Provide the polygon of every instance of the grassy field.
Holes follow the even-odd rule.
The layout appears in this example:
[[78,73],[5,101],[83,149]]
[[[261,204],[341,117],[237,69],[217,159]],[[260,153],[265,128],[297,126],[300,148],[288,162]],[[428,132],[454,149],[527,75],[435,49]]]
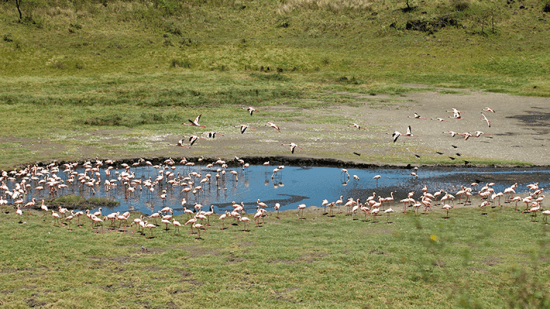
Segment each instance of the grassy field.
[[[420,83],[439,87],[466,88],[533,96],[550,96],[548,41],[549,32],[545,2],[505,5],[498,1],[409,1],[413,9],[407,10],[405,1],[390,0],[320,1],[287,0],[283,1],[76,1],[23,1],[21,21],[13,1],[0,3],[0,22],[2,26],[0,45],[0,115],[4,121],[0,137],[8,137],[5,143],[19,143],[20,147],[3,147],[0,167],[9,168],[38,160],[77,159],[87,155],[130,157],[151,149],[151,145],[142,141],[126,141],[128,137],[155,136],[175,132],[192,108],[193,114],[208,111],[215,128],[227,124],[226,119],[244,120],[245,115],[236,112],[236,107],[251,105],[259,107],[285,105],[309,109],[330,105],[358,105],[355,100],[339,93],[400,95],[407,92],[434,90],[405,87],[402,83]],[[122,139],[107,142],[91,138],[67,140],[67,137],[93,135],[96,130],[124,130]],[[276,120],[292,120],[301,115],[274,114]],[[48,141],[42,148],[24,146],[30,143],[35,144]],[[322,124],[324,119],[310,120]]]
[[363,222],[363,215],[358,215],[356,220],[339,213],[333,219],[322,215],[322,209],[307,212],[305,220],[300,220],[295,212],[271,213],[259,229],[252,222],[249,232],[243,232],[243,227],[226,222],[226,230],[220,230],[222,224],[216,217],[197,240],[197,234],[189,235],[189,227],[182,228],[179,236],[172,228],[166,232],[163,225],[154,230],[152,240],[138,233],[108,231],[106,222],[105,234],[98,227],[93,233],[87,218],[83,227],[56,227],[50,215],[42,220],[42,213],[34,212],[29,218],[25,213],[22,224],[12,208],[3,208],[0,220],[3,244],[0,248],[0,301],[5,308],[33,306],[48,307],[133,307],[166,308],[207,306],[228,307],[308,307],[325,308],[430,307],[502,308],[508,307],[550,307],[548,227],[539,218],[535,224],[529,215],[514,212],[511,207],[504,210],[490,208],[488,216],[482,216],[480,209],[454,209],[446,221],[442,212],[429,215],[398,214],[391,217],[388,225],[386,216]]
[[[177,157],[182,154],[166,146],[158,151],[154,142],[172,134],[188,134],[194,132],[180,123],[203,112],[209,115],[209,129],[216,130],[249,119],[242,106],[295,108],[290,112],[266,112],[265,119],[323,125],[344,125],[348,123],[329,114],[311,117],[311,113],[327,106],[354,107],[364,104],[378,108],[400,103],[402,93],[448,88],[441,93],[465,94],[471,89],[527,96],[550,96],[550,30],[547,1],[521,2],[462,0],[409,1],[389,0],[186,0],[119,1],[115,0],[23,0],[20,19],[14,0],[0,2],[0,168],[7,169],[37,161],[141,157],[144,153]],[[93,232],[88,225],[68,231],[67,227],[54,226],[51,217],[36,213],[20,222],[11,206],[0,208],[0,306],[7,308],[40,307],[102,308],[186,308],[190,307],[291,308],[465,307],[469,308],[550,307],[548,226],[508,209],[491,211],[482,217],[478,209],[455,209],[447,221],[441,215],[395,215],[391,223],[353,220],[340,214],[331,219],[314,210],[302,221],[292,211],[269,216],[265,225],[243,233],[240,225],[221,231],[217,219],[198,239],[185,228],[179,236],[158,226],[151,240],[137,233]],[[415,144],[385,145],[348,134],[344,138],[366,144],[372,151],[361,158],[388,163],[407,163]],[[310,147],[310,154],[347,160],[355,155]],[[361,95],[388,94],[391,98],[384,102],[353,99],[348,93]],[[528,164],[463,156],[470,162]],[[367,124],[367,133],[388,131],[384,124]],[[452,163],[423,154],[420,163]],[[428,88],[407,87],[403,84],[427,84]],[[391,152],[383,153],[375,150],[390,145]],[[226,149],[243,152],[236,144]]]

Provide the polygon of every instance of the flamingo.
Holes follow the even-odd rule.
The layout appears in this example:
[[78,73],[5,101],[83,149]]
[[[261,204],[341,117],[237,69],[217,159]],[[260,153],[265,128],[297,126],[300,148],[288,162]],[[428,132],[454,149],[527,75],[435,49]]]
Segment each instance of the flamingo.
[[191,135],[190,137],[189,135],[189,146],[186,147],[190,148],[198,139],[205,139],[203,138],[195,135]]
[[158,226],[155,224],[150,224],[146,222],[148,221],[145,221],[145,227],[148,228],[149,228],[150,232],[149,237],[147,238],[152,238],[152,232],[153,228],[155,228]]
[[217,135],[224,136],[224,134],[213,131],[208,131],[210,132],[204,132],[201,134],[206,135],[207,135],[208,138],[210,138],[214,139],[216,136]]
[[536,220],[537,212],[541,210],[541,208],[540,203],[536,202],[534,202],[530,205],[532,206],[529,210],[529,212],[533,212],[535,213],[534,217],[534,221],[532,222],[537,222]]
[[[491,202],[487,200],[488,201],[483,201],[480,206],[482,209],[483,211],[483,208],[490,205],[491,203]],[[487,214],[486,212],[482,212],[482,215],[486,215]]]
[[295,150],[295,148],[299,148],[303,150],[304,150],[303,148],[298,146],[298,145],[293,142],[289,143],[291,144],[281,144],[284,146],[290,146],[291,153],[293,154]]
[[490,121],[488,119],[485,114],[481,113],[481,116],[482,114],[484,120],[485,120],[488,125],[488,127],[491,127]]
[[244,134],[245,132],[248,128],[252,129],[256,129],[252,127],[251,127],[247,124],[242,124],[239,126],[234,126],[241,129],[240,130],[241,134]]
[[359,129],[366,130],[365,128],[356,123],[352,123],[354,124],[348,126]]
[[449,211],[452,207],[448,204],[445,204],[442,208],[447,211],[447,217],[446,215],[445,219],[449,218]]
[[[373,220],[377,218],[376,217],[380,210],[379,208],[374,208],[374,206],[371,210],[370,214],[374,215],[373,216]],[[373,221],[373,223],[376,223],[376,221]]]
[[201,239],[200,234],[201,228],[203,228],[203,225],[199,223],[194,223],[192,227],[196,229],[198,233],[198,235],[196,239]]
[[164,223],[165,225],[165,230],[168,231],[168,224],[172,224],[171,220],[170,222],[169,219],[164,219],[164,217],[161,221],[161,223]]
[[497,112],[493,109],[489,107],[485,107],[484,110],[484,111],[493,112],[491,113],[495,113]]
[[[279,215],[279,211],[280,205],[281,204],[277,203],[274,205],[274,210],[278,211],[277,212],[277,216]],[[328,201],[327,202],[328,204]]]
[[172,224],[174,225],[175,229],[174,228],[176,234],[176,231],[179,232],[179,228],[182,226],[180,222],[179,222],[174,219],[172,219]]
[[244,222],[244,226],[243,231],[245,231],[244,227],[245,229],[246,227],[246,231],[248,231],[247,223],[251,220],[247,217],[241,217],[240,216],[239,221]]
[[281,133],[280,128],[273,122],[268,122],[267,125],[272,128],[276,129],[279,133]]
[[389,208],[383,212],[388,215],[388,219],[387,223],[389,224],[393,223],[389,221],[390,219],[391,212],[392,214],[394,211],[391,207]]
[[222,220],[222,226],[221,230],[222,230],[226,229],[224,227],[225,219],[230,215],[229,212],[226,211],[226,212],[219,217],[219,220]]
[[251,117],[256,110],[256,112],[260,112],[261,111],[257,110],[254,108],[250,106],[242,109],[246,109],[249,113]]
[[394,131],[392,134],[394,144],[396,142],[399,137],[399,136],[403,135],[398,131]]
[[378,186],[378,179],[382,178],[381,177],[381,175],[376,175],[372,178],[376,180],[376,186]]
[[415,112],[413,117],[409,116],[407,117],[409,118],[413,118],[418,119],[427,120],[427,118],[423,118],[418,114]]
[[202,115],[203,114],[201,114],[197,116],[193,121],[189,119],[190,124],[185,123],[185,122],[181,124],[186,125],[198,127],[202,127],[206,128],[206,126],[200,125],[199,122]]
[[299,216],[300,219],[305,219],[304,213],[305,207],[306,209],[306,204],[300,204],[298,205],[298,209],[299,213],[301,210],[302,216],[302,217]]
[[[17,206],[16,213],[21,219],[22,213],[23,215],[21,208],[20,210],[20,206]],[[22,220],[20,219],[19,223],[22,223]]]
[[543,220],[547,226],[548,222],[548,217],[550,214],[550,210],[544,210],[546,211],[542,211],[542,215],[544,215]]
[[71,230],[70,225],[70,223],[74,217],[75,216],[72,215],[68,216],[63,220],[68,221],[68,228],[69,232]]
[[190,234],[194,233],[193,232],[193,225],[197,222],[197,218],[191,218],[193,219],[189,219],[184,225],[190,224],[191,229]]
[[[189,147],[182,144],[184,144],[184,139],[180,139],[176,144],[168,144],[168,146],[184,147]],[[107,179],[106,181],[106,185],[108,183]],[[184,137],[185,139],[185,136]]]

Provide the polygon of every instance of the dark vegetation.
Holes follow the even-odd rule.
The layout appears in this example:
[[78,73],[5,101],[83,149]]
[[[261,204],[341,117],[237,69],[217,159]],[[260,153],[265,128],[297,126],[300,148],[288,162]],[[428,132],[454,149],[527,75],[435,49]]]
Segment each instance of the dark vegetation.
[[[67,194],[59,197],[45,200],[46,205],[55,210],[59,207],[66,208],[70,210],[77,209],[82,210],[91,209],[99,207],[111,207],[118,206],[120,202],[110,200],[106,198],[85,198],[79,195],[71,194]],[[36,208],[40,210],[40,205],[38,202]]]

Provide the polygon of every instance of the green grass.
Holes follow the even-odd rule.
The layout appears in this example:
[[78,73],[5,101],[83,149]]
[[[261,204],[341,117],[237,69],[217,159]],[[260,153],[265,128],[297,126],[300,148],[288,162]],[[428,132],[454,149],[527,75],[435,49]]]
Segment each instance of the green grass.
[[[86,138],[98,130],[142,132],[146,135],[190,133],[189,127],[181,129],[180,123],[208,111],[210,126],[218,130],[233,122],[247,121],[246,115],[236,112],[243,106],[286,106],[300,109],[288,113],[265,113],[271,120],[304,121],[311,124],[344,123],[328,116],[308,119],[307,111],[340,105],[359,107],[366,102],[372,108],[384,108],[408,104],[398,96],[417,91],[434,91],[436,87],[470,89],[534,96],[550,96],[548,41],[549,32],[542,2],[523,10],[518,2],[506,7],[499,1],[413,1],[414,10],[404,13],[405,2],[396,0],[321,2],[258,0],[179,1],[167,0],[148,3],[140,1],[23,2],[21,23],[13,2],[0,3],[0,88],[0,115],[4,121],[0,137],[13,138],[50,139],[54,135],[55,144],[68,147],[56,154],[43,154],[37,149],[4,147],[0,165],[4,168],[45,159],[76,159],[81,149],[93,147],[105,150],[113,144]],[[137,152],[155,150],[148,142],[122,138],[112,151],[126,157]],[[407,30],[407,24],[414,21],[428,22],[429,32]],[[456,23],[439,29],[433,23],[444,17],[452,18]],[[371,101],[369,95],[390,94],[392,98],[385,101]],[[468,94],[463,90],[444,89],[441,94]],[[405,83],[430,85],[423,88],[408,87]],[[63,140],[60,136],[74,136],[74,140]]]
[[164,307],[177,306],[192,307],[212,303],[222,307],[242,307],[243,301],[250,306],[267,307],[430,307],[465,307],[548,306],[549,268],[548,225],[530,222],[531,217],[510,210],[489,210],[489,216],[481,216],[479,209],[456,209],[451,211],[450,219],[445,220],[442,213],[416,216],[412,213],[392,215],[390,226],[380,217],[378,223],[364,222],[341,215],[331,218],[322,215],[322,210],[307,213],[307,220],[299,220],[295,213],[281,213],[279,220],[274,213],[266,218],[266,224],[260,228],[251,227],[251,232],[242,232],[242,226],[230,226],[226,231],[220,231],[221,223],[216,219],[212,220],[212,227],[201,233],[202,240],[190,235],[187,227],[178,235],[159,227],[154,231],[154,238],[147,239],[139,234],[110,232],[95,234],[86,226],[68,231],[67,227],[55,227],[49,215],[44,222],[39,212],[22,219],[26,222],[20,225],[12,209],[4,208],[0,217],[2,239],[0,275],[0,302],[7,308],[35,305],[61,307]]

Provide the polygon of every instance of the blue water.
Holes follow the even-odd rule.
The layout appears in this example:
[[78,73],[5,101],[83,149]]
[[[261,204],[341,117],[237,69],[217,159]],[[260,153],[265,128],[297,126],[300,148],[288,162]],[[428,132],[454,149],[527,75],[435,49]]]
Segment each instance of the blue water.
[[[156,187],[153,194],[147,188],[139,189],[130,194],[126,194],[120,181],[117,187],[107,192],[103,184],[106,179],[114,179],[118,177],[113,170],[108,178],[105,174],[105,170],[101,170],[101,185],[95,186],[96,194],[84,187],[80,187],[76,184],[59,192],[58,196],[64,194],[79,194],[85,197],[105,197],[120,202],[119,206],[111,208],[103,207],[104,213],[120,211],[135,210],[149,214],[157,211],[166,206],[173,208],[176,215],[183,212],[182,199],[186,198],[188,208],[193,208],[194,203],[204,204],[204,210],[215,204],[217,212],[233,209],[230,202],[244,203],[246,211],[251,212],[256,209],[258,199],[268,204],[270,211],[276,202],[280,203],[281,210],[296,209],[301,202],[309,206],[321,206],[322,200],[336,201],[341,196],[364,200],[374,192],[379,196],[385,197],[394,192],[395,201],[406,198],[409,191],[416,191],[415,196],[419,196],[425,184],[431,193],[441,190],[454,194],[463,185],[468,186],[475,181],[480,181],[478,189],[489,182],[495,182],[495,192],[501,192],[507,187],[518,182],[517,192],[528,192],[527,184],[538,182],[540,187],[547,187],[550,181],[550,170],[477,168],[420,168],[417,172],[418,178],[411,176],[412,169],[348,169],[350,177],[344,174],[340,168],[287,166],[272,177],[272,170],[278,166],[251,166],[244,170],[239,167],[225,169],[228,173],[216,184],[215,175],[218,167],[207,169],[203,166],[177,166],[170,170],[176,175],[187,175],[192,172],[200,173],[203,179],[208,172],[213,176],[210,183],[199,183],[201,178],[194,178],[194,186],[201,185],[204,191],[195,196],[191,193],[186,194],[181,192],[183,186],[172,186],[166,183]],[[158,169],[142,166],[129,169],[135,174],[135,179],[155,178],[158,174]],[[25,198],[29,201],[34,196],[37,200],[51,198],[46,190],[39,192],[35,190]],[[165,200],[160,199],[161,189],[166,189],[167,196]],[[238,171],[238,180],[232,175],[228,171]],[[59,171],[58,176],[65,180],[67,176]],[[11,190],[16,182],[6,182]],[[376,175],[382,175],[378,182],[372,178]],[[355,180],[352,175],[356,175],[361,179]]]

